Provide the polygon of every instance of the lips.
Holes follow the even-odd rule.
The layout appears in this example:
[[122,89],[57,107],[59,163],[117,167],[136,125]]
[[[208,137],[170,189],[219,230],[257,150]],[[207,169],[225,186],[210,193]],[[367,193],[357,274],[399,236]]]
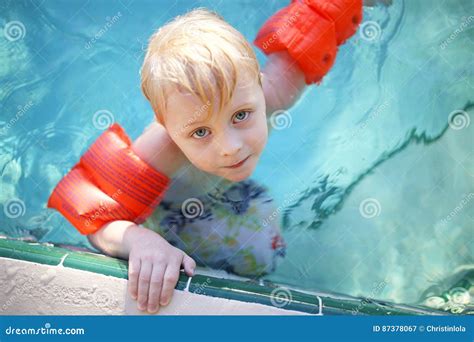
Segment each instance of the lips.
[[226,168],[237,168],[243,165],[245,162],[250,156],[250,155],[248,156],[244,159],[237,163],[229,166],[224,167]]

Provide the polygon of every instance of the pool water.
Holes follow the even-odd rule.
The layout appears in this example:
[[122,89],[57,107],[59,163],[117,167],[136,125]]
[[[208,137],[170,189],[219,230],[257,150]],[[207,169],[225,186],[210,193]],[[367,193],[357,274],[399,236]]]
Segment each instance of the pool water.
[[[310,87],[295,106],[286,113],[281,126],[273,132],[254,178],[270,188],[281,218],[288,249],[286,259],[266,279],[310,290],[322,290],[407,303],[424,303],[434,307],[451,308],[453,312],[472,312],[472,288],[474,233],[474,123],[470,122],[474,114],[474,2],[469,0],[431,1],[395,1],[392,5],[364,9],[364,22],[357,35],[341,48],[334,67],[321,85]],[[215,9],[251,41],[264,20],[288,1],[163,1],[158,5],[151,1],[14,1],[0,0],[0,150],[1,192],[0,233],[13,237],[90,247],[87,241],[56,212],[44,208],[51,190],[111,121],[119,121],[134,139],[153,118],[153,113],[140,91],[139,72],[148,38],[155,29],[173,17],[197,6]],[[263,65],[264,57],[259,51],[258,56]]]

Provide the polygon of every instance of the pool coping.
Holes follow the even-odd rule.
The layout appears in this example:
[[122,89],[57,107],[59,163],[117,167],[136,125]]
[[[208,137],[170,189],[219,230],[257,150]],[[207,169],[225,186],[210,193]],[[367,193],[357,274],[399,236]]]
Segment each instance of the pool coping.
[[[258,282],[250,279],[246,281],[222,278],[200,274],[189,277],[181,272],[178,283],[175,289],[203,295],[271,306],[282,309],[302,312],[315,315],[327,314],[340,315],[449,315],[448,312],[431,309],[419,306],[397,304],[389,302],[367,298],[359,298],[333,293],[309,293],[304,290],[266,281]],[[91,252],[74,251],[47,243],[36,243],[0,237],[0,257],[20,260],[54,266],[61,266],[123,279],[128,279],[128,261]]]

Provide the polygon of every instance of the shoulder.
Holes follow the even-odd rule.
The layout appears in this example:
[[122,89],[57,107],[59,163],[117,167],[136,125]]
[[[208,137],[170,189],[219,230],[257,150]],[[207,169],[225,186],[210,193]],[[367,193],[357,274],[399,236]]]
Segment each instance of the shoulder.
[[171,138],[164,126],[156,122],[154,122],[147,127],[146,127],[142,134],[133,142],[132,149],[140,158],[159,171],[164,173],[169,176],[173,175],[182,165],[186,164],[187,159],[179,148]]

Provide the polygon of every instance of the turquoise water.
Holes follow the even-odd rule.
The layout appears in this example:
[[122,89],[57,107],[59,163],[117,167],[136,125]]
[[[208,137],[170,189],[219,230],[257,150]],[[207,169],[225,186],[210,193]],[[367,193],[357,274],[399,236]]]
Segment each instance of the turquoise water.
[[[469,288],[467,273],[473,269],[474,213],[474,117],[474,3],[468,0],[432,1],[395,1],[389,8],[381,6],[364,10],[364,29],[341,48],[335,66],[320,86],[310,88],[289,112],[286,127],[273,132],[254,178],[271,188],[280,214],[288,247],[286,258],[274,274],[268,275],[267,279],[311,290],[324,290],[407,303],[420,303],[467,312],[470,295],[458,287]],[[73,229],[58,213],[44,209],[49,193],[61,177],[97,137],[109,118],[120,122],[134,139],[154,117],[140,90],[138,73],[148,37],[158,27],[176,15],[199,5],[215,9],[251,41],[264,20],[287,2],[228,1],[164,1],[161,7],[150,1],[54,2],[0,0],[0,115],[1,233],[11,236],[88,247],[87,240]]]

